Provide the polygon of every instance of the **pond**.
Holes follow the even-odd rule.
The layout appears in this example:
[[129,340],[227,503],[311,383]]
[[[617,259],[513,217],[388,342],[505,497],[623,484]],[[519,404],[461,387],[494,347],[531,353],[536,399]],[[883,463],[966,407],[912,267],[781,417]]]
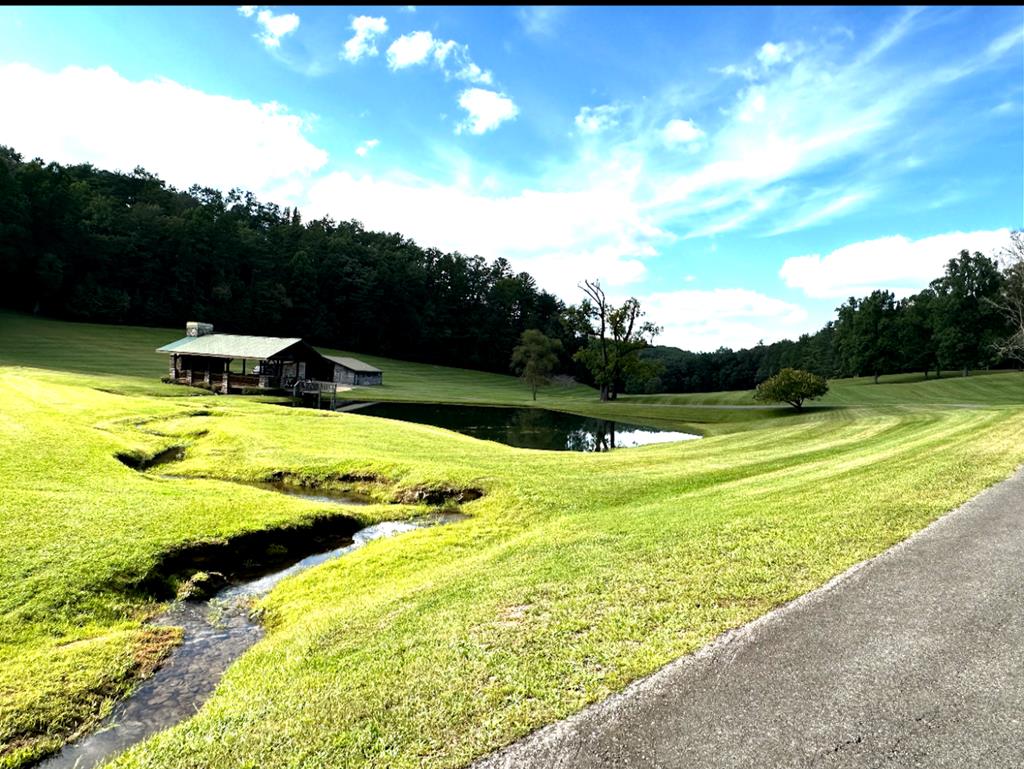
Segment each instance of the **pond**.
[[699,435],[627,423],[615,422],[540,409],[381,402],[358,408],[355,413],[437,426],[485,440],[500,442],[514,447],[562,451],[605,451],[615,448],[626,448],[650,444],[696,439]]

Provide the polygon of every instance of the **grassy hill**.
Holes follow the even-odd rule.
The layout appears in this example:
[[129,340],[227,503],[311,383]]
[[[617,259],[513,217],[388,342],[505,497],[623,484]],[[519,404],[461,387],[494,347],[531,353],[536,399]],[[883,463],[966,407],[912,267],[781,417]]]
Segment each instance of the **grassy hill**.
[[[539,405],[679,423],[698,418],[706,439],[594,455],[512,449],[434,428],[363,416],[294,409],[158,383],[165,361],[152,351],[178,332],[78,325],[0,314],[0,768],[24,767],[109,710],[177,638],[142,622],[161,606],[141,585],[163,555],[185,545],[287,526],[330,512],[323,505],[236,483],[285,475],[308,486],[364,485],[378,502],[349,513],[367,522],[420,515],[427,506],[397,502],[422,489],[480,489],[485,496],[461,506],[469,521],[388,539],[284,581],[260,603],[268,636],[231,666],[214,696],[195,717],[134,748],[114,762],[114,767],[456,767],[603,697],[890,546],[1009,473],[1024,460],[1024,399],[1016,397],[1020,374],[996,374],[942,382],[833,383],[834,406],[795,417],[787,410],[719,408],[745,402],[740,394],[632,397],[602,405],[587,387],[545,392]],[[529,390],[513,378],[358,356],[384,368],[388,397],[524,405]],[[127,468],[115,455],[151,456],[173,444],[186,447],[171,479]]]

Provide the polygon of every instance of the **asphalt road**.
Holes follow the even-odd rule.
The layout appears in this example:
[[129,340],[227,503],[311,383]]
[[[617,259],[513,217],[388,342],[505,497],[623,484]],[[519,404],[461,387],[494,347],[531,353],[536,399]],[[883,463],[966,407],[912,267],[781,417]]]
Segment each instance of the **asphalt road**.
[[880,556],[855,567],[827,585],[641,680],[617,695],[530,736],[474,765],[475,769],[659,768],[890,767],[1017,769],[1024,767],[1024,469]]

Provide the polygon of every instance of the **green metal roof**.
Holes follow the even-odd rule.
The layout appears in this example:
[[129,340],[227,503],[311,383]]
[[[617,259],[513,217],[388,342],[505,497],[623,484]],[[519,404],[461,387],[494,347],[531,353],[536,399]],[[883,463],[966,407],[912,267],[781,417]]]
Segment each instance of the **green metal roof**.
[[324,357],[333,362],[341,365],[351,370],[362,373],[382,373],[381,370],[357,359],[349,357],[324,355]]
[[196,337],[185,337],[158,348],[155,352],[203,356],[263,360],[271,358],[303,340],[296,338],[284,338],[218,334],[208,334]]

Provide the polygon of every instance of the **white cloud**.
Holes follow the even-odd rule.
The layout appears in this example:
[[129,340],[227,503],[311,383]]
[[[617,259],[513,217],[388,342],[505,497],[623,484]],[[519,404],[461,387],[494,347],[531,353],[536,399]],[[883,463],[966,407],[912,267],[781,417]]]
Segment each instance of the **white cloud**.
[[530,189],[506,196],[485,194],[468,184],[443,185],[404,176],[383,178],[336,171],[313,183],[303,210],[313,216],[326,215],[357,219],[369,228],[401,232],[424,245],[509,260],[517,270],[528,270],[542,286],[575,302],[580,275],[600,276],[609,286],[623,285],[643,279],[646,269],[643,260],[655,254],[652,242],[669,237],[648,224],[633,200],[636,177],[628,173],[606,175],[603,181],[585,183],[573,191],[547,192]]
[[385,17],[358,16],[352,21],[351,28],[355,33],[353,37],[346,41],[340,56],[346,60],[354,63],[366,56],[375,56],[379,54],[375,42],[377,36],[385,34],[388,30],[387,22]]
[[281,38],[294,32],[300,25],[300,17],[294,13],[280,14],[275,14],[269,9],[256,6],[242,6],[239,10],[247,17],[251,16],[253,12],[245,13],[241,8],[256,12],[256,18],[263,31],[256,37],[268,48],[279,48]]
[[457,126],[456,133],[467,131],[473,134],[479,135],[495,129],[504,122],[515,118],[519,111],[513,100],[504,94],[479,88],[472,88],[463,91],[459,98],[459,104],[468,114],[467,118]]
[[662,130],[663,139],[666,145],[671,146],[682,144],[690,144],[698,141],[705,136],[705,132],[698,127],[691,120],[673,119],[666,124]]
[[801,307],[758,292],[736,288],[708,290],[682,290],[649,294],[639,298],[648,319],[665,328],[655,343],[675,346],[694,351],[709,351],[724,346],[735,349],[752,346],[762,339],[767,343],[786,337],[793,338],[807,331],[810,324],[807,312]]
[[949,260],[955,258],[961,250],[979,251],[992,257],[1009,243],[1009,229],[991,231],[953,232],[914,240],[898,235],[849,244],[822,256],[818,254],[793,257],[786,260],[779,273],[787,285],[801,290],[810,297],[839,299],[866,295],[876,289],[887,289],[899,295],[908,295],[926,287],[930,281],[941,276]]
[[107,66],[95,69],[72,67],[50,74],[26,64],[0,65],[0,135],[25,155],[65,163],[90,162],[104,169],[129,171],[140,165],[182,189],[195,184],[226,190],[239,186],[282,202],[279,193],[287,183],[305,179],[327,162],[327,153],[310,142],[303,133],[307,121],[276,103],[262,104],[201,92],[167,79],[129,81]]
[[388,66],[393,70],[397,70],[425,62],[435,45],[435,41],[430,31],[417,31],[397,38],[387,49]]
[[361,157],[365,157],[369,151],[376,147],[380,143],[378,139],[371,139],[363,142],[355,149],[355,154]]
[[452,40],[444,41],[436,40],[433,52],[434,59],[437,66],[441,68],[447,79],[452,77],[474,83],[488,85],[493,82],[492,73],[488,70],[484,70],[474,63],[469,53],[469,47],[465,44],[460,44]]
[[389,67],[393,70],[424,64],[431,57],[438,68],[442,70],[446,78],[454,78],[474,83],[488,85],[493,82],[492,72],[481,69],[471,58],[468,45],[460,44],[453,40],[443,41],[437,39],[428,31],[417,31],[400,37],[388,48],[387,55]]
[[618,116],[622,110],[621,106],[613,105],[601,105],[596,107],[583,106],[574,120],[576,126],[583,134],[595,134],[618,125]]
[[239,14],[247,18],[252,17],[258,10],[259,6],[249,5],[244,5],[237,8]]
[[777,43],[765,42],[757,54],[757,59],[766,70],[777,64],[782,63],[786,63],[792,60],[792,56],[789,49],[785,43]]

